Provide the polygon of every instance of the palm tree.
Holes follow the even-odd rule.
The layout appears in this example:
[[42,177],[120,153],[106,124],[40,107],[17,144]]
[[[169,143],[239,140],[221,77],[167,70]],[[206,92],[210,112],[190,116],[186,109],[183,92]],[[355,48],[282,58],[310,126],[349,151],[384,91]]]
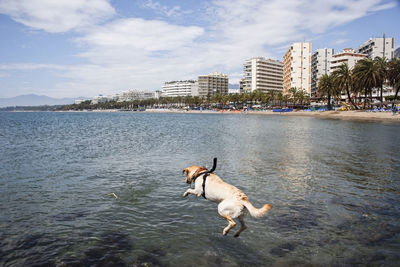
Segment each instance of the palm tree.
[[283,93],[282,92],[278,92],[275,96],[275,98],[278,102],[279,100],[279,105],[281,108],[282,104],[283,98]]
[[383,102],[383,86],[387,77],[388,62],[387,61],[385,57],[381,58],[382,57],[376,57],[374,60],[374,64],[375,64],[379,73],[378,78],[378,87],[380,87],[380,100],[382,104]]
[[296,96],[298,101],[299,101],[301,108],[304,108],[303,103],[304,105],[304,101],[305,102],[309,103],[310,96],[309,95],[305,90],[301,89],[297,91]]
[[367,58],[366,59],[362,59],[358,61],[353,70],[353,77],[354,79],[363,89],[365,97],[364,102],[364,108],[366,107],[367,97],[367,96],[372,94],[372,89],[378,86],[378,80],[381,79],[379,75],[380,75],[379,69],[377,64],[375,64],[374,60]]
[[288,106],[288,102],[290,101],[290,95],[288,94],[286,94],[282,96],[282,101],[284,102],[286,107]]
[[332,110],[331,103],[331,97],[337,97],[340,93],[340,92],[337,88],[334,83],[334,77],[328,74],[324,74],[319,78],[318,83],[318,93],[322,96],[327,96],[328,104],[328,110]]
[[344,63],[337,68],[333,73],[335,85],[336,83],[340,88],[344,88],[348,98],[350,102],[354,107],[354,108],[358,110],[359,109],[354,103],[350,95],[350,89],[352,81],[352,77],[351,72],[347,63]]
[[237,108],[237,103],[238,105],[240,95],[238,94],[230,94],[229,97],[229,102],[233,102],[235,108]]
[[295,87],[291,87],[289,90],[290,96],[288,96],[292,101],[294,107],[296,103],[297,103],[299,95],[299,90]]
[[262,94],[261,102],[263,105],[267,105],[272,99],[271,95],[270,95],[269,91],[267,92]]
[[[392,88],[396,91],[395,92],[394,100],[396,100],[400,89],[400,59],[398,58],[393,58],[388,64],[388,68],[387,77],[390,85],[394,87]],[[393,101],[392,108],[394,107],[394,103]]]
[[275,104],[276,97],[277,95],[277,91],[273,90],[270,90],[267,92],[269,101],[270,101],[273,103],[270,105],[274,106]]

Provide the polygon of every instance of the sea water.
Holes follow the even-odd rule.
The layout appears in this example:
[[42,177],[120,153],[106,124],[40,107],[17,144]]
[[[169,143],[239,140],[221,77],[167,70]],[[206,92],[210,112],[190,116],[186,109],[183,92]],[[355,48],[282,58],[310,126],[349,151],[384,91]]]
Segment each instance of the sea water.
[[[304,117],[210,114],[178,114],[62,112],[3,113],[0,118],[0,266],[7,266],[146,266],[262,266],[315,265],[319,266],[368,265],[396,266],[400,259],[400,124],[349,121]],[[228,223],[217,214],[217,204],[192,196],[182,197],[188,186],[184,181],[182,169],[191,165],[204,165],[211,169],[213,157],[218,157],[217,175],[244,191],[254,206],[259,207],[266,203],[273,204],[270,212],[261,219],[247,218],[248,229],[238,238],[233,237],[234,229],[225,237],[221,232]]]

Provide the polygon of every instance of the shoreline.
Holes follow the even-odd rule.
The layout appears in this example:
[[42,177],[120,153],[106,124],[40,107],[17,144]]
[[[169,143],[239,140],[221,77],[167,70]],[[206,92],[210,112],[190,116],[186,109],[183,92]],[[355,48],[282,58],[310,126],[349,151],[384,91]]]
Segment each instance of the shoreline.
[[270,111],[248,111],[244,112],[240,111],[224,111],[202,110],[192,110],[168,109],[147,109],[144,113],[165,113],[188,114],[228,114],[251,115],[283,116],[292,117],[300,116],[309,117],[325,118],[334,119],[349,120],[368,121],[395,122],[400,123],[400,114],[393,115],[393,112],[382,112],[360,111],[304,111],[282,112],[282,113]]

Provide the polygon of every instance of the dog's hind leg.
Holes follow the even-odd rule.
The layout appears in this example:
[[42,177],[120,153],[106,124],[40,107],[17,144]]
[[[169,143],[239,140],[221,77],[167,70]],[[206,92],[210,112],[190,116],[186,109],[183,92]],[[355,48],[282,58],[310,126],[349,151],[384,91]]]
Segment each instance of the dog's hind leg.
[[224,228],[223,233],[223,235],[227,235],[227,234],[232,228],[236,226],[236,224],[233,219],[237,217],[237,212],[236,207],[237,207],[236,203],[229,201],[225,200],[221,202],[220,202],[218,206],[218,212],[224,219],[228,221],[228,226]]
[[239,237],[239,236],[241,233],[242,232],[247,229],[247,225],[246,227],[244,220],[244,216],[239,216],[241,217],[238,217],[240,224],[241,222],[241,227],[234,235],[234,237]]
[[232,218],[226,215],[220,215],[229,222],[228,226],[224,228],[223,233],[223,235],[227,235],[230,230],[236,226],[236,224]]

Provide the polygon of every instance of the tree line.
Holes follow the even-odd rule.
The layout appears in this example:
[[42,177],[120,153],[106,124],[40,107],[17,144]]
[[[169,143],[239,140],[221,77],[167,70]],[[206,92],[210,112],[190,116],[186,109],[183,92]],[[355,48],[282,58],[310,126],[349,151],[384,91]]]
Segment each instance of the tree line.
[[153,98],[149,99],[120,102],[116,101],[109,101],[101,103],[93,104],[89,100],[78,104],[67,105],[62,108],[62,110],[80,110],[103,109],[108,109],[135,110],[143,108],[188,108],[192,109],[202,107],[206,109],[212,109],[216,108],[225,109],[233,109],[231,108],[241,109],[244,107],[250,107],[258,105],[261,108],[271,108],[275,106],[282,106],[303,108],[310,104],[310,97],[305,91],[295,88],[291,88],[288,94],[284,94],[280,91],[275,91],[273,90],[265,92],[258,90],[251,92],[247,92],[239,94],[233,94],[223,95],[221,94],[209,95],[203,98],[198,96],[161,97],[157,99]]

